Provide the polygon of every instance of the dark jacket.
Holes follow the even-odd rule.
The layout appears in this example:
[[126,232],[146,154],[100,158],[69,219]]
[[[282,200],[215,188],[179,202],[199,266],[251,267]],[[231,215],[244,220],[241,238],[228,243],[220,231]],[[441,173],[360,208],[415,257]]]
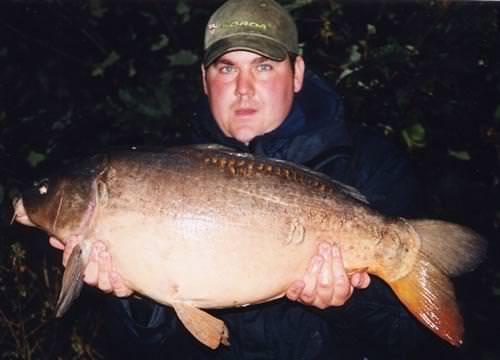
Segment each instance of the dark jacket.
[[[226,322],[231,336],[231,346],[212,351],[197,343],[177,320],[172,310],[145,300],[129,300],[109,299],[111,311],[107,321],[117,342],[114,348],[124,351],[120,356],[149,358],[194,359],[360,359],[369,354],[371,359],[404,358],[406,354],[414,351],[428,333],[399,303],[386,285],[374,278],[368,289],[356,291],[345,306],[322,311],[283,299],[242,309],[230,309],[212,312]],[[207,100],[202,99],[193,118],[193,142],[222,144],[244,151],[303,164],[356,188],[365,195],[373,207],[389,215],[410,217],[418,215],[420,210],[416,182],[404,153],[397,147],[386,140],[383,135],[362,126],[347,129],[340,98],[323,80],[311,73],[307,73],[303,89],[296,97],[291,112],[279,128],[256,138],[247,146],[225,136],[217,126],[211,115]]]

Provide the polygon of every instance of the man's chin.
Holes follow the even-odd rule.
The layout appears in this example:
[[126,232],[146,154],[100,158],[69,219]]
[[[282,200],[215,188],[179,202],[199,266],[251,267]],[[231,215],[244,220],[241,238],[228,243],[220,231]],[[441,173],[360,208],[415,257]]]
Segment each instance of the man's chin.
[[242,143],[247,144],[253,140],[258,135],[254,130],[250,129],[240,129],[242,130],[235,131],[232,135],[233,138]]

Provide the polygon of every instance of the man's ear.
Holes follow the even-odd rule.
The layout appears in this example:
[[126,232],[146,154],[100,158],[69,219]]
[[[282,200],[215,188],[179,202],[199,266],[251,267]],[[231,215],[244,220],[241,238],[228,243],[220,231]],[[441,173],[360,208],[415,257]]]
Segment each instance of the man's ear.
[[297,56],[295,60],[294,69],[294,92],[298,92],[301,90],[303,83],[305,68],[305,64],[303,59],[301,56]]
[[201,74],[202,78],[203,88],[205,95],[208,95],[207,83],[206,76],[206,70],[203,63],[200,66],[201,70]]

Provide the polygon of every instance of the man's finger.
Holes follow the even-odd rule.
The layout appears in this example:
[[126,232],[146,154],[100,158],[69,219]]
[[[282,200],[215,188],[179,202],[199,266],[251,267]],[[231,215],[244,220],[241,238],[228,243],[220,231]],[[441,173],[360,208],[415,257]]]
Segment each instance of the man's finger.
[[320,308],[324,308],[329,305],[334,294],[334,290],[332,264],[332,252],[330,244],[322,243],[319,247],[319,252],[323,258],[324,262],[321,268],[318,279],[319,279],[317,287],[317,295],[315,300],[313,304]]
[[319,254],[323,257],[324,261],[320,274],[319,278],[320,286],[327,286],[331,285],[332,280],[333,276],[332,269],[332,249],[330,244],[326,243],[322,243],[319,247]]
[[92,245],[93,249],[97,250],[96,251],[96,260],[98,260],[98,255],[102,252],[107,251],[104,243],[100,241],[95,241]]
[[352,293],[352,287],[349,279],[346,273],[343,263],[342,255],[340,249],[335,243],[332,247],[332,257],[333,279],[335,285],[334,292],[332,300],[332,305],[338,306],[343,305]]
[[98,253],[99,272],[98,281],[98,288],[104,292],[108,293],[112,291],[111,281],[110,283],[109,275],[111,268],[111,256],[105,251]]
[[291,284],[286,293],[286,296],[289,300],[296,301],[298,300],[305,286],[305,284],[302,280],[297,280]]
[[53,247],[60,250],[64,250],[65,246],[61,241],[56,238],[52,236],[50,236],[49,239],[49,244]]
[[369,274],[365,272],[356,272],[351,275],[350,280],[352,286],[359,289],[363,289],[369,286],[371,280]]
[[356,288],[358,288],[360,286],[361,280],[361,274],[357,272],[356,272],[352,274],[350,280],[352,286]]
[[370,285],[371,279],[368,273],[364,272],[362,273],[360,273],[360,281],[357,287],[357,288],[362,289],[366,288]]
[[300,300],[306,304],[312,304],[315,298],[316,287],[318,275],[320,271],[324,261],[321,256],[314,256],[309,267],[309,268],[304,277],[305,286],[300,296]]
[[84,274],[84,281],[88,284],[94,286],[98,284],[99,269],[98,260],[97,258],[98,254],[97,250],[95,248],[91,248],[91,253],[89,258],[89,262],[86,267]]
[[119,297],[126,297],[132,295],[133,291],[126,287],[121,278],[119,274],[112,270],[109,274],[109,279],[111,284],[112,290],[115,295]]

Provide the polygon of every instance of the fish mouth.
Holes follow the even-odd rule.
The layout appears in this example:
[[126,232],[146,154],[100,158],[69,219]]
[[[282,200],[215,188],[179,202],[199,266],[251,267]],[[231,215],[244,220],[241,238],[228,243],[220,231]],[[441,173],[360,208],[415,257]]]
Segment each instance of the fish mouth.
[[33,227],[36,226],[29,218],[23,203],[23,199],[20,197],[16,197],[15,199],[14,197],[12,204],[13,204],[14,212],[11,222],[11,224],[15,221],[16,221],[24,225],[31,226]]

